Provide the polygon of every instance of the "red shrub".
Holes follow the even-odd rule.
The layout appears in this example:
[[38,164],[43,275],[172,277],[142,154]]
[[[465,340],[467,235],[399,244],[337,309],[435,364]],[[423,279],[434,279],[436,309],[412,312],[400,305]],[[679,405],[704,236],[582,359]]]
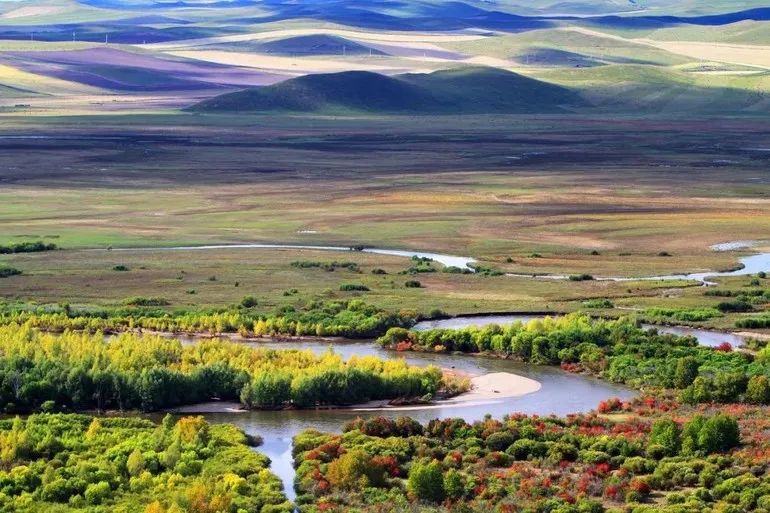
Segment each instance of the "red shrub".
[[629,484],[630,489],[634,491],[645,495],[650,493],[651,489],[650,485],[645,481],[641,479],[633,479]]
[[622,401],[618,398],[612,398],[600,402],[597,409],[601,413],[608,413],[622,410],[623,405]]

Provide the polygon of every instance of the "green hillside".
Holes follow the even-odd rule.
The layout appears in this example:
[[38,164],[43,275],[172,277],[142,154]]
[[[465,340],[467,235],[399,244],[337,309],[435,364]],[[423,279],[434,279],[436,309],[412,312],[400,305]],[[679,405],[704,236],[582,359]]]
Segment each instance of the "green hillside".
[[425,74],[410,74],[390,77],[370,72],[356,71],[339,73],[307,75],[262,88],[255,88],[223,95],[202,102],[189,109],[200,112],[237,111],[352,112],[428,114],[437,113],[554,112],[582,105],[582,101],[578,95],[566,88],[532,79],[507,71],[491,68],[460,68]]

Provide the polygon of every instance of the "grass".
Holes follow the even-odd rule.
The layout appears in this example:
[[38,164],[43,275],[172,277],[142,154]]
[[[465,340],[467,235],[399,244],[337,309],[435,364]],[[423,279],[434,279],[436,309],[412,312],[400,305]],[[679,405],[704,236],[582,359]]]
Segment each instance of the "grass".
[[[305,268],[292,265],[298,257],[315,262],[332,262],[339,254],[317,251],[231,249],[214,252],[199,251],[167,252],[133,252],[65,250],[49,253],[7,255],[0,258],[0,266],[10,266],[23,270],[23,274],[6,278],[0,288],[0,297],[8,301],[30,301],[84,305],[119,306],[130,300],[162,297],[171,308],[193,306],[214,307],[238,304],[245,297],[252,297],[260,310],[268,312],[286,306],[299,306],[316,299],[325,300],[359,298],[375,305],[395,311],[403,308],[425,313],[438,309],[450,314],[513,311],[546,311],[565,312],[591,308],[591,300],[602,300],[602,315],[616,316],[634,314],[644,317],[646,308],[665,307],[680,311],[714,307],[724,298],[703,296],[703,287],[677,288],[680,283],[642,281],[622,283],[590,281],[577,282],[441,273],[422,273],[417,276],[421,288],[408,288],[405,283],[413,278],[398,274],[412,264],[410,259],[355,252],[345,255],[345,260],[356,263],[359,271],[341,267],[331,272],[320,268]],[[699,324],[730,329],[741,314],[727,314]],[[726,287],[732,289],[748,279],[729,278]],[[341,290],[346,284],[356,284],[369,290]],[[115,265],[125,265],[131,272],[114,272]],[[388,274],[373,274],[373,269],[382,269]]]
[[[0,242],[41,238],[65,249],[47,254],[1,256],[0,263],[24,272],[3,280],[0,296],[10,300],[115,304],[129,297],[164,297],[173,305],[230,305],[251,294],[266,309],[322,297],[361,297],[382,307],[467,313],[490,311],[569,311],[584,308],[583,301],[607,298],[617,307],[607,311],[616,316],[655,307],[686,308],[716,307],[720,298],[706,298],[692,282],[573,282],[441,273],[420,273],[421,288],[406,288],[399,273],[413,264],[407,259],[366,254],[252,250],[170,253],[88,252],[77,248],[142,247],[238,242],[273,242],[409,248],[475,257],[484,266],[506,272],[606,276],[640,276],[733,267],[739,254],[710,252],[708,245],[738,239],[766,239],[770,213],[769,186],[757,178],[766,165],[765,154],[744,149],[763,146],[767,121],[739,118],[703,124],[685,120],[528,116],[365,117],[343,118],[144,116],[120,116],[19,119],[6,117],[9,134],[41,133],[70,139],[0,140],[5,166],[0,172]],[[292,267],[299,260],[323,262],[352,261],[361,267],[361,273]],[[735,315],[706,320],[704,325],[733,327]],[[364,284],[370,291],[339,291],[345,283]],[[118,138],[104,141],[93,132]],[[734,289],[741,280],[725,279]],[[131,272],[114,272],[122,264]],[[730,165],[709,165],[727,159]],[[389,274],[371,274],[378,267]]]

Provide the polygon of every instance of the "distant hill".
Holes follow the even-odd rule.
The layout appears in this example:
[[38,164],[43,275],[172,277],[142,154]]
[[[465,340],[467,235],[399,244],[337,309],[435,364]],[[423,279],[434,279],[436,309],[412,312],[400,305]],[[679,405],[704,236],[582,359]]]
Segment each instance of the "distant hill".
[[461,68],[425,74],[410,74],[391,77],[363,71],[308,75],[284,81],[274,85],[221,95],[194,105],[190,110],[200,112],[265,112],[272,111],[295,112],[328,112],[333,113],[356,112],[426,114],[556,112],[583,105],[581,97],[570,89],[521,76],[515,73],[493,68]]
[[262,52],[283,55],[370,55],[384,55],[383,52],[341,37],[322,34],[293,37],[266,42],[259,45],[258,50]]

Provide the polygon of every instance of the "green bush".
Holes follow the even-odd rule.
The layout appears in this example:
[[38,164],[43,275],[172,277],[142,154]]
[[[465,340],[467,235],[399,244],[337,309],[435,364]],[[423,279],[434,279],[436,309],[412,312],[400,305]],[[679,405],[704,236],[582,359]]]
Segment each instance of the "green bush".
[[167,306],[171,304],[167,299],[160,297],[149,297],[135,296],[124,299],[122,302],[123,305],[130,306],[152,307]]
[[22,271],[12,267],[4,267],[0,266],[0,278],[7,278],[12,276],[21,275]]
[[439,462],[435,460],[427,464],[417,462],[413,463],[409,471],[407,486],[410,492],[414,494],[418,499],[428,502],[438,503],[443,501],[446,495],[444,484],[443,474]]
[[343,291],[370,291],[369,287],[362,284],[353,283],[341,284],[338,290]]

